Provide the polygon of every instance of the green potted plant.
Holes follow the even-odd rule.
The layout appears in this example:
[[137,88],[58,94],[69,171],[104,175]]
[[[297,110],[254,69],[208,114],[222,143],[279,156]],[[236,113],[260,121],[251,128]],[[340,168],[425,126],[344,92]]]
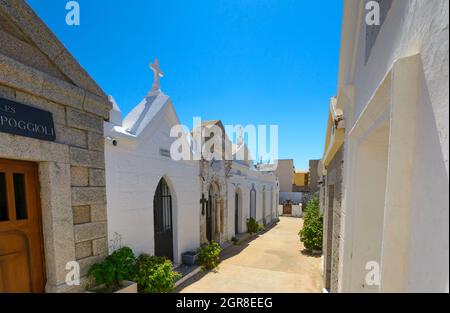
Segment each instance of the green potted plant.
[[201,246],[199,250],[198,261],[198,262],[202,267],[203,270],[211,270],[215,268],[219,265],[220,261],[220,257],[221,249],[220,245],[217,242],[213,241],[209,242],[211,243],[206,243]]
[[136,260],[133,251],[128,247],[122,247],[115,251],[101,262],[93,265],[88,272],[88,277],[90,281],[87,290],[93,293],[137,293],[137,284],[131,280],[134,278],[134,269]]
[[141,293],[168,293],[172,292],[176,281],[181,278],[181,274],[173,270],[172,262],[166,258],[146,255],[148,254],[141,254],[136,261],[136,267],[134,278],[138,285],[138,291]]

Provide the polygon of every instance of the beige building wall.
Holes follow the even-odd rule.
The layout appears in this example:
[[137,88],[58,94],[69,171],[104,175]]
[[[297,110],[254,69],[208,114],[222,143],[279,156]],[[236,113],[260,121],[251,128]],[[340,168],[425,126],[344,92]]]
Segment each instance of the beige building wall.
[[294,173],[295,169],[294,167],[294,163],[292,159],[288,159],[284,160],[278,160],[277,163],[277,168],[274,173],[278,177],[280,186],[280,192],[292,192],[293,185],[294,179]]
[[310,191],[313,193],[319,191],[319,184],[318,186],[319,178],[318,167],[320,160],[310,160],[309,163],[309,183]]

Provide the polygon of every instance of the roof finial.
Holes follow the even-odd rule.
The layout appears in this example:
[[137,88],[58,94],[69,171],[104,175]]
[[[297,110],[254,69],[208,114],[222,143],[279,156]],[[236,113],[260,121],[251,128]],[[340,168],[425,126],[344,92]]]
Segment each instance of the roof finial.
[[240,146],[244,143],[243,132],[243,127],[241,126],[239,126],[239,132],[238,136],[237,145]]
[[150,68],[154,73],[154,80],[151,91],[158,91],[160,90],[160,86],[159,79],[160,78],[164,77],[164,73],[160,70],[159,66],[159,62],[156,58],[153,64],[150,64]]

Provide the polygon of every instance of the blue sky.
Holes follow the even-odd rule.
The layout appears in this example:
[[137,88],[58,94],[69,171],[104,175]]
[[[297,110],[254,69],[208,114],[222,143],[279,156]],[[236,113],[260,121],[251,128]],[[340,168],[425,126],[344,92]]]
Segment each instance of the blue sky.
[[80,63],[107,93],[112,94],[125,114],[138,104],[151,88],[153,76],[147,65],[158,56],[160,65],[166,76],[161,81],[162,91],[171,97],[182,123],[191,127],[193,116],[201,116],[204,120],[221,119],[224,124],[279,124],[279,158],[293,158],[297,169],[308,169],[308,160],[322,157],[323,152],[329,99],[336,91],[342,9],[342,1],[258,0],[155,0],[103,1],[79,0],[81,11],[81,26],[69,27],[65,22],[67,0],[27,0],[30,5],[55,33]]

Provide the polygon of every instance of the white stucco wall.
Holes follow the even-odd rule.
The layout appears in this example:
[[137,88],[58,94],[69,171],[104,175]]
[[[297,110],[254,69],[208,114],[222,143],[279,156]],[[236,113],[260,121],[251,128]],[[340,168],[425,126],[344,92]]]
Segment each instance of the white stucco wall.
[[302,209],[302,205],[300,204],[298,205],[292,205],[292,216],[295,217],[302,217],[303,215]]
[[[404,247],[398,247],[399,252],[404,249],[408,255],[406,264],[397,269],[397,273],[405,273],[406,280],[395,284],[392,290],[411,291],[448,291],[449,273],[449,192],[448,143],[449,127],[449,63],[448,0],[423,1],[419,0],[394,1],[385,22],[382,27],[367,63],[365,65],[365,22],[363,2],[349,1],[345,3],[345,12],[339,78],[340,105],[344,108],[347,134],[345,144],[345,164],[349,165],[358,143],[348,135],[371,101],[381,83],[393,68],[395,61],[418,53],[419,63],[418,84],[410,87],[411,94],[416,92],[418,121],[411,121],[410,132],[414,136],[412,162],[407,176],[412,175],[412,188],[406,192],[410,199],[402,199],[402,203],[410,202],[409,211],[405,214],[409,241]],[[362,238],[351,238],[358,222],[350,208],[355,199],[348,187],[349,180],[356,175],[353,167],[346,165],[344,175],[344,193],[341,232],[340,273],[340,291],[358,291],[350,287],[348,271],[346,269],[351,263],[352,250]],[[395,203],[396,199],[390,190],[396,186],[387,186],[387,194],[391,194],[390,203]],[[388,178],[391,171],[396,171],[392,167],[398,160],[389,159]],[[397,94],[394,86],[391,97],[387,100],[393,103]],[[389,143],[389,153],[394,156],[394,142]],[[384,225],[390,225],[389,215],[384,220]],[[384,241],[387,235],[395,236],[385,230]],[[389,259],[387,255],[382,251],[382,258]],[[397,192],[399,200],[402,193]]]
[[160,149],[169,149],[173,139],[169,136],[172,125],[177,122],[176,116],[170,104],[166,104],[167,108],[163,109],[151,122],[145,130],[136,138],[121,135],[113,130],[113,125],[105,122],[105,130],[108,137],[117,138],[118,146],[113,146],[110,140],[106,142],[105,153],[107,186],[108,230],[110,238],[117,232],[122,238],[122,244],[130,246],[137,253],[145,253],[154,254],[154,229],[153,200],[155,191],[160,179],[164,177],[170,188],[172,198],[174,262],[181,263],[181,253],[198,248],[200,244],[199,218],[201,208],[199,203],[200,197],[199,162],[174,161],[167,157],[160,155]]
[[[263,190],[265,187],[266,222],[267,223],[272,222],[276,215],[276,211],[275,202],[279,193],[276,176],[269,173],[260,172],[252,168],[244,166],[238,163],[233,163],[232,173],[236,173],[239,172],[239,175],[235,174],[230,175],[228,182],[228,224],[227,228],[229,241],[235,234],[235,228],[234,223],[235,215],[235,194],[237,189],[241,197],[240,201],[239,226],[239,232],[242,233],[247,231],[246,223],[250,216],[250,191],[254,184],[256,191],[256,218],[261,224],[263,221]],[[273,192],[272,199],[272,204],[270,194],[271,190]],[[273,217],[272,216],[272,212],[274,212]]]

